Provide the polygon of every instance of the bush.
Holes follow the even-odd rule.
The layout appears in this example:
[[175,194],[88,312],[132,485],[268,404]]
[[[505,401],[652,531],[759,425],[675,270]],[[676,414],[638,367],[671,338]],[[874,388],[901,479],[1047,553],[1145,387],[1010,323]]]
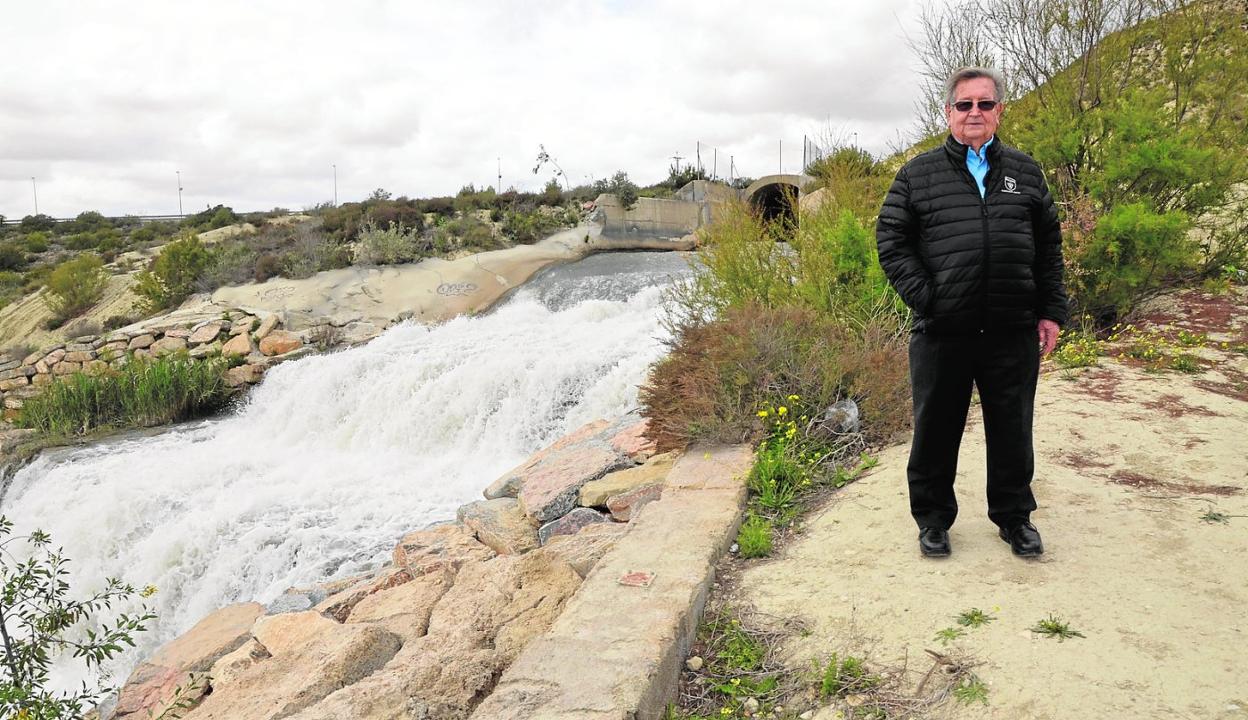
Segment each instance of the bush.
[[20,232],[25,233],[30,233],[38,231],[52,233],[55,229],[57,225],[54,218],[45,214],[38,214],[23,217],[19,225]]
[[0,270],[15,271],[22,270],[27,264],[27,259],[25,253],[13,242],[0,243]]
[[357,263],[367,265],[388,265],[412,262],[420,258],[422,244],[414,231],[401,224],[382,229],[367,221],[360,231],[355,257]]
[[26,251],[32,253],[42,253],[47,251],[49,247],[48,235],[44,232],[33,232],[26,235],[22,241]]
[[186,232],[180,238],[167,244],[152,262],[148,269],[138,273],[133,290],[141,298],[140,304],[148,313],[172,307],[180,303],[194,291],[196,284],[212,263],[212,256],[194,233]]
[[638,186],[629,179],[627,173],[623,171],[617,171],[611,178],[597,181],[594,185],[594,189],[599,193],[609,193],[614,195],[626,210],[633,208],[638,200]]
[[505,213],[502,225],[502,233],[514,243],[525,244],[532,244],[546,237],[552,232],[560,227],[560,222],[553,217],[536,209],[528,211],[513,211]]
[[1191,221],[1180,211],[1157,213],[1142,202],[1117,206],[1097,219],[1091,232],[1070,226],[1065,239],[1067,276],[1076,314],[1090,316],[1097,327],[1106,327],[1129,312],[1143,299],[1173,284],[1177,280],[1194,276],[1199,266],[1199,247],[1187,236]]
[[2,308],[23,295],[23,287],[25,282],[22,276],[16,272],[8,271],[0,271],[0,308]]
[[201,232],[221,228],[241,222],[240,217],[229,207],[218,205],[182,219],[181,227]]
[[[126,646],[134,646],[133,636],[146,630],[146,624],[156,617],[145,606],[137,613],[119,613],[115,619],[98,626],[98,613],[137,597],[148,597],[156,589],[148,587],[141,592],[113,577],[106,580],[104,588],[83,600],[69,599],[67,559],[53,548],[51,537],[37,529],[24,537],[12,535],[13,523],[0,515],[0,616],[5,630],[0,675],[0,717],[22,720],[57,720],[83,717],[84,711],[104,697],[107,691],[99,686],[63,693],[47,689],[52,663],[65,652],[83,660],[88,670],[97,672]],[[80,628],[85,631],[85,639],[71,640]],[[24,540],[25,548],[14,546],[17,540]]]
[[92,254],[83,254],[57,266],[48,277],[44,297],[45,302],[54,314],[57,326],[87,310],[101,298],[108,284],[109,277],[100,258]]
[[132,358],[118,370],[111,370],[99,375],[76,373],[58,379],[46,387],[43,393],[26,401],[18,418],[18,424],[53,437],[67,437],[85,434],[103,428],[148,427],[200,417],[220,410],[228,400],[229,390],[224,381],[224,373],[229,364],[224,359],[194,360],[181,355],[148,361]]
[[738,443],[760,435],[757,408],[778,394],[797,394],[813,407],[826,407],[845,397],[855,399],[862,414],[864,431],[870,439],[883,440],[907,426],[909,421],[909,396],[906,335],[891,314],[884,314],[852,330],[836,318],[821,315],[808,308],[790,306],[769,308],[753,304],[725,309],[722,317],[708,322],[686,321],[677,331],[669,354],[655,365],[639,393],[643,413],[650,421],[649,435],[663,451],[683,447],[697,440]]

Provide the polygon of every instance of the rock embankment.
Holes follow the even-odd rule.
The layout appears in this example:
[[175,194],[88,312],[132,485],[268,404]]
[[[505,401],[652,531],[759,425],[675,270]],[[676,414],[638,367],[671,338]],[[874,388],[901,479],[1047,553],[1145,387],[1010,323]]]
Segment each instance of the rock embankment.
[[293,588],[265,607],[251,602],[220,609],[139,665],[123,688],[112,718],[139,718],[162,711],[174,699],[176,688],[197,705],[184,716],[191,720],[215,718],[426,718],[430,720],[467,717],[488,695],[528,642],[548,630],[593,568],[635,524],[645,505],[660,497],[675,457],[657,454],[645,436],[646,422],[632,413],[614,421],[596,420],[545,448],[489,485],[485,499],[461,506],[456,520],[415,531],[398,540],[390,563],[372,573],[305,588]]
[[226,381],[232,388],[257,383],[268,368],[283,361],[305,356],[315,350],[308,345],[312,333],[284,331],[279,315],[233,308],[208,316],[175,313],[101,335],[85,335],[19,359],[13,358],[0,362],[0,400],[3,404],[3,421],[13,423],[26,401],[40,393],[58,378],[81,372],[91,374],[119,367],[133,358],[148,359],[182,353],[193,359],[223,357],[235,359],[238,363],[226,372]]

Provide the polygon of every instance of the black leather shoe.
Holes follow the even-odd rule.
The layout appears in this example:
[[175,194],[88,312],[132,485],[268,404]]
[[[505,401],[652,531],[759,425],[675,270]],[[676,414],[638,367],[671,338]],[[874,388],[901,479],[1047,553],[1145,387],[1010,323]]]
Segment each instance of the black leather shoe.
[[919,538],[919,544],[922,555],[926,557],[948,557],[951,553],[948,530],[935,527],[928,527],[920,529]]
[[1043,546],[1039,532],[1034,525],[1029,522],[1025,522],[1007,529],[1003,526],[998,532],[1001,539],[1009,543],[1014,554],[1021,557],[1035,557],[1044,553]]

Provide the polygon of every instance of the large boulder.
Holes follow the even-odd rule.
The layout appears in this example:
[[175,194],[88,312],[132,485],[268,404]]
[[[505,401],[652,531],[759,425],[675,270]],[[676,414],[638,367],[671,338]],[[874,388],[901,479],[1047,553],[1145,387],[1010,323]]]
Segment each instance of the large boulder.
[[518,493],[523,477],[534,469],[551,454],[575,444],[583,442],[592,438],[609,426],[609,421],[600,419],[586,424],[570,434],[563,437],[529,457],[525,462],[501,476],[485,489],[484,494],[487,499],[502,497],[516,497]]
[[656,444],[646,436],[649,420],[645,419],[631,423],[632,416],[625,416],[623,422],[628,423],[611,436],[608,442],[616,451],[628,456],[638,463],[656,454]]
[[389,568],[375,576],[369,577],[351,585],[331,595],[316,605],[315,609],[325,615],[339,622],[344,622],[358,603],[371,595],[409,582],[413,576],[407,568]]
[[544,544],[552,537],[562,535],[573,535],[588,525],[596,523],[603,523],[612,521],[609,516],[591,508],[577,507],[565,515],[542,525],[538,530],[538,537],[539,543]]
[[153,343],[150,347],[151,352],[156,356],[159,356],[171,354],[186,350],[188,346],[186,339],[173,335],[173,330],[162,338]]
[[568,563],[582,578],[586,577],[600,559],[613,548],[619,539],[630,530],[630,524],[613,523],[593,523],[582,528],[576,534],[552,536],[548,541],[537,553],[553,555]]
[[249,333],[244,332],[234,336],[222,346],[221,353],[226,356],[245,356],[254,353],[257,349]]
[[208,615],[188,631],[161,647],[156,653],[133,672],[119,695],[114,718],[125,718],[130,716],[146,718],[149,710],[158,715],[174,697],[175,688],[189,686],[191,673],[206,672],[222,657],[246,643],[253,625],[263,612],[263,606],[257,603],[241,603],[224,607]]
[[601,477],[606,473],[632,464],[631,460],[601,443],[591,442],[566,448],[548,456],[531,471],[522,476],[518,497],[525,514],[537,521],[544,523],[566,514],[577,504],[580,488],[587,482]]
[[346,623],[368,623],[378,625],[394,633],[405,643],[425,635],[434,606],[452,586],[456,573],[448,568],[442,568],[425,574],[407,583],[366,596],[355,605],[347,618]]
[[471,530],[478,540],[499,554],[517,554],[526,552],[538,547],[537,528],[524,513],[516,499],[504,497],[490,500],[477,501],[461,506],[457,512],[458,520]]
[[605,506],[610,497],[624,494],[643,486],[663,483],[679,453],[669,452],[653,456],[643,465],[612,472],[599,479],[588,482],[580,489],[579,504],[586,507]]
[[282,355],[297,349],[303,346],[303,341],[292,332],[279,330],[275,330],[265,335],[259,342],[259,351],[266,356]]
[[215,341],[222,330],[223,326],[222,322],[208,322],[196,328],[187,339],[188,344],[192,346],[205,344]]
[[338,690],[374,673],[391,660],[402,644],[397,636],[378,626],[365,624],[341,625],[313,611],[264,617],[256,622],[253,631],[257,641],[271,657],[259,659],[232,676],[223,686],[217,687],[189,717],[193,720],[274,720],[294,715]]
[[622,522],[630,522],[645,505],[661,497],[663,490],[663,484],[656,483],[641,486],[627,492],[612,496],[607,501],[607,507],[613,519]]
[[496,553],[476,539],[470,530],[459,524],[445,524],[406,534],[399,542],[392,553],[395,567],[408,569],[414,577],[443,567],[456,571],[464,564],[491,559]]
[[292,718],[296,720],[327,720],[334,717],[367,720],[418,718],[425,720],[463,720],[490,690],[497,676],[508,666],[527,642],[549,628],[581,581],[573,569],[557,557],[532,553],[497,557],[489,561],[463,566],[451,587],[436,604],[430,617],[427,634],[408,642],[382,670],[335,693]]

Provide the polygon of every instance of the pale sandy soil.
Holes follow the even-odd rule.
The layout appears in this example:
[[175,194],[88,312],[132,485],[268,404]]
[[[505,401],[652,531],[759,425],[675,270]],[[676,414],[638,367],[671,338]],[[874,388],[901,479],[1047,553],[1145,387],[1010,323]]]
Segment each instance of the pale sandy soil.
[[[944,561],[920,558],[904,485],[908,444],[884,450],[874,472],[807,516],[803,530],[775,558],[745,567],[733,595],[764,613],[806,619],[812,634],[792,639],[785,651],[792,667],[808,667],[810,659],[850,651],[878,665],[908,664],[921,673],[931,666],[924,649],[968,655],[989,689],[988,705],[946,705],[931,717],[1017,719],[1248,718],[1248,516],[1248,444],[1248,359],[1243,352],[1205,351],[1201,355],[1218,363],[1201,374],[1151,373],[1110,359],[1089,370],[1047,373],[1041,380],[1036,412],[1037,473],[1034,488],[1041,508],[1032,516],[1043,535],[1047,552],[1038,562],[1014,558],[985,515],[983,428],[976,410],[968,422],[958,478],[960,517],[951,532],[953,555]],[[1246,342],[1243,288],[1234,308],[1193,305],[1176,314],[1162,302],[1152,319],[1207,327],[1216,339]],[[955,615],[974,607],[994,613],[995,620],[946,646],[933,639],[938,629],[956,626]],[[1052,613],[1086,636],[1060,642],[1031,633],[1029,628]],[[1232,517],[1225,523],[1201,520],[1210,509]]]

